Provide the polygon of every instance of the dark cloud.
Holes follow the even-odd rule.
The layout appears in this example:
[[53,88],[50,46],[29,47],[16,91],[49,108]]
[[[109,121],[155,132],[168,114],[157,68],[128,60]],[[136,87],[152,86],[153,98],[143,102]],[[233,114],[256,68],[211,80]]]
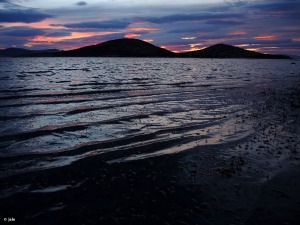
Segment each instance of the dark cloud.
[[192,35],[201,32],[209,33],[212,32],[219,32],[219,34],[222,30],[222,35],[226,35],[223,30],[226,29],[233,29],[237,27],[238,26],[242,26],[246,23],[240,21],[228,20],[205,20],[207,21],[195,22],[178,22],[170,24],[166,24],[165,32],[169,33],[180,34],[188,34]]
[[280,17],[291,20],[298,20],[296,21],[298,24],[300,17],[300,10],[296,12],[292,12],[284,14]]
[[1,31],[1,35],[4,36],[14,38],[20,38],[27,39],[30,37],[41,35],[49,37],[62,37],[71,35],[71,31],[61,30],[42,28],[35,28],[23,26],[13,26],[15,27],[3,28]]
[[135,19],[137,20],[146,21],[148,22],[160,24],[167,23],[171,23],[181,21],[200,21],[212,19],[229,19],[236,18],[240,19],[244,16],[240,13],[230,13],[210,12],[200,12],[202,13],[198,13],[178,14],[174,14],[166,16],[160,17],[140,17]]
[[106,20],[108,21],[99,21],[83,22],[77,23],[59,24],[53,24],[50,26],[62,26],[68,28],[77,28],[81,29],[88,28],[107,29],[120,29],[125,28],[131,23],[128,21],[110,20]]
[[17,4],[15,4],[15,1],[9,0],[0,0],[0,23],[3,22],[8,22],[6,23],[15,22],[19,22],[28,23],[39,22],[47,18],[52,18],[55,16],[39,11],[38,9],[34,8],[25,7]]
[[[228,20],[228,19],[240,19],[244,17],[242,14],[236,13],[227,13],[213,12],[215,13],[207,12],[201,13],[177,14],[160,17],[137,17],[130,19],[99,21],[82,22],[78,23],[57,24],[53,24],[50,26],[61,26],[72,29],[123,29],[127,27],[132,22],[140,22],[138,21],[160,24],[172,24],[176,23],[185,22],[201,21],[204,23],[208,20],[212,20],[211,22],[207,22],[215,26],[219,25],[226,26],[230,26],[242,24],[243,23],[238,21]],[[187,24],[183,24],[184,28]],[[227,21],[223,20],[221,19],[227,19]],[[173,32],[176,33],[176,31]]]
[[270,12],[275,11],[284,11],[286,12],[291,11],[300,10],[300,2],[298,1],[293,1],[291,2],[277,2],[260,4],[250,5],[247,8],[257,9],[258,10]]
[[12,27],[10,28],[6,29],[0,33],[5,36],[22,37],[31,37],[39,35],[44,35],[45,33],[46,32],[41,29],[34,28],[28,27]]
[[209,32],[217,29],[215,28],[217,27],[205,26],[200,25],[202,24],[195,25],[191,24],[187,24],[184,26],[173,26],[169,28],[166,32],[168,33],[172,33],[177,34],[175,33],[182,34],[188,33],[192,34],[198,32]]
[[212,25],[229,26],[241,25],[245,23],[240,21],[226,20],[209,20],[204,23]]
[[299,34],[299,29],[296,27],[276,27],[272,29],[271,28],[272,33],[281,33],[286,34],[290,36],[290,35]]
[[19,37],[14,37],[12,40],[12,37],[6,36],[1,36],[0,42],[0,46],[5,46],[5,48],[11,47],[14,46],[22,48],[28,41],[27,42],[27,38]]
[[277,39],[275,40],[249,40],[248,42],[249,44],[253,44],[258,45],[256,44],[267,45],[272,45],[287,44],[292,42],[292,40],[290,39]]
[[168,33],[172,33],[176,34],[176,33],[180,34],[191,33],[199,32],[200,30],[201,29],[196,27],[194,28],[186,27],[188,28],[182,27],[178,27],[180,28],[176,28],[170,29],[166,32]]
[[270,1],[266,1],[263,3],[249,4],[244,8],[247,12],[249,19],[247,22],[253,28],[251,29],[259,30],[265,33],[270,32],[272,29],[280,27],[299,27],[300,13],[300,1],[292,1],[286,0],[285,2],[281,1],[276,1],[272,2]]
[[18,9],[14,8],[12,9],[0,9],[0,22],[19,22],[28,23],[39,22],[47,18],[53,18],[53,16],[45,13],[43,13],[35,9]]
[[161,41],[157,41],[153,44],[160,46],[161,45],[185,45],[192,44],[197,42],[197,39],[195,39],[191,41],[192,40],[177,39],[175,40],[171,40],[166,43],[167,42]]
[[88,3],[84,1],[80,1],[76,3],[76,5],[81,6],[86,6],[87,4]]

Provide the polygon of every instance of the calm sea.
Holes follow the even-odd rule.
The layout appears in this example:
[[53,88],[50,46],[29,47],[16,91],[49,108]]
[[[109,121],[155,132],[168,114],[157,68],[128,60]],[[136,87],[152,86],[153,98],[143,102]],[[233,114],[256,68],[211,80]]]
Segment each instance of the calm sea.
[[170,154],[197,148],[201,151],[206,151],[205,146],[226,144],[249,137],[254,131],[251,126],[243,123],[243,116],[250,111],[239,97],[249,89],[262,91],[271,88],[280,88],[299,80],[300,63],[290,60],[203,59],[122,58],[0,58],[0,143],[1,177],[43,169],[67,166],[78,160],[103,154],[109,157],[108,163],[123,162]]

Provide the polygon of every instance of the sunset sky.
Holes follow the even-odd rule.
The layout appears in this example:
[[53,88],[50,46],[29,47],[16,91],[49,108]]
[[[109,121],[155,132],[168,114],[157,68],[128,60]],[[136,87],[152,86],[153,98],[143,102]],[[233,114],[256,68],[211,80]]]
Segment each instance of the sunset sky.
[[150,42],[155,45],[166,48],[172,51],[184,51],[195,50],[219,43],[224,43],[262,52],[269,53],[295,54],[300,55],[300,0],[159,0],[88,0],[84,1],[68,0],[0,0],[0,49],[11,47],[16,47],[32,49],[39,49],[54,48],[65,50],[86,46],[117,38],[128,37],[136,38]]

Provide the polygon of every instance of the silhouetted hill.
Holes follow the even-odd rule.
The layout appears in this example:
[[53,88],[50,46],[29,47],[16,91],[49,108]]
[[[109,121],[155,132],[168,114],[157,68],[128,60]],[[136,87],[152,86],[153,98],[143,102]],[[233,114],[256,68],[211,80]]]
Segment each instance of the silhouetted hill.
[[277,55],[265,54],[257,52],[246,50],[245,49],[229,45],[223,44],[217,44],[201,50],[200,50],[182,53],[178,54],[182,57],[204,58],[250,58],[271,59],[290,59],[290,57],[283,55]]
[[246,58],[269,59],[290,59],[290,56],[265,54],[257,52],[246,50],[245,49],[224,44],[217,44],[201,50],[182,53],[174,53],[165,49],[156,46],[142,40],[123,38],[105,42],[95,45],[89,46],[67,51],[60,51],[56,49],[38,50],[37,51],[17,48],[11,48],[0,50],[0,56],[19,57],[94,57],[170,57],[193,58]]
[[55,53],[60,52],[59,50],[55,49],[37,50],[31,50],[19,48],[8,48],[6,49],[0,50],[0,57],[14,57],[29,56],[36,55],[34,54],[41,55],[48,55],[50,53]]
[[60,56],[83,57],[89,56],[92,57],[100,57],[98,56],[105,57],[170,57],[175,56],[175,53],[162,48],[160,48],[149,43],[136,39],[121,38],[123,39],[118,39],[109,41],[95,45],[85,47],[73,50],[61,52],[55,55]]

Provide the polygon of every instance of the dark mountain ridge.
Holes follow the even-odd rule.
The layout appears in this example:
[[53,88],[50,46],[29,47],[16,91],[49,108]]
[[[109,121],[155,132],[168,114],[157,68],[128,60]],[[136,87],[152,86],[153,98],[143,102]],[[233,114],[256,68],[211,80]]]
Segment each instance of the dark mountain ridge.
[[81,48],[73,50],[67,51],[62,52],[57,54],[57,56],[87,57],[115,57],[113,56],[120,57],[171,57],[175,55],[173,52],[167,50],[137,39],[132,39],[124,38],[122,39],[118,39],[105,42],[96,45],[88,46]]
[[0,50],[0,57],[20,57],[24,56],[41,55],[46,55],[54,53],[57,53],[61,51],[57,49],[53,49],[37,50],[31,50],[19,48],[8,48],[6,49]]
[[179,53],[180,55],[184,57],[199,58],[251,58],[272,59],[290,59],[290,57],[289,56],[281,55],[277,55],[265,54],[258,52],[246,50],[245,49],[229,45],[223,44],[217,44],[201,50],[200,50],[183,53]]
[[192,58],[245,58],[268,59],[290,59],[290,56],[265,54],[257,52],[246,50],[242,48],[224,44],[217,44],[201,50],[181,53],[175,53],[141,40],[135,39],[124,38],[112,40],[98,44],[67,51],[61,51],[54,49],[50,49],[42,51],[36,51],[23,49],[9,48],[11,49],[0,50],[0,56],[4,56],[37,57],[41,56],[46,57],[169,57]]

